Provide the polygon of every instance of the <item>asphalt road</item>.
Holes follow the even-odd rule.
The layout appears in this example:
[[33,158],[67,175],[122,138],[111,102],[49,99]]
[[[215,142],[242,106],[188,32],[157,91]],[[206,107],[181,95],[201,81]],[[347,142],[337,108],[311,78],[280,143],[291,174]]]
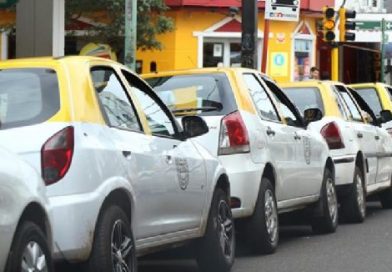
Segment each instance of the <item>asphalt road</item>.
[[[336,233],[327,235],[314,235],[309,226],[285,226],[281,228],[279,248],[275,254],[260,256],[252,255],[241,241],[237,238],[237,257],[232,272],[258,272],[262,271],[277,272],[392,272],[392,210],[384,210],[375,202],[368,205],[368,216],[364,224],[340,224]],[[189,258],[190,252],[182,248],[146,257],[139,260],[139,272],[203,272],[198,270],[195,261]],[[61,271],[76,271],[73,269],[61,269]]]
[[[256,256],[249,253],[244,245],[238,240],[236,261],[232,272],[258,272],[262,271],[285,272],[392,272],[392,210],[384,210],[375,202],[368,205],[368,216],[364,224],[340,224],[336,233],[327,235],[314,235],[308,226],[286,226],[281,228],[280,234],[281,238],[278,250],[274,255]],[[169,256],[159,255],[141,260],[139,267],[139,272],[198,272],[195,262],[190,260],[167,259],[176,255],[174,251]]]

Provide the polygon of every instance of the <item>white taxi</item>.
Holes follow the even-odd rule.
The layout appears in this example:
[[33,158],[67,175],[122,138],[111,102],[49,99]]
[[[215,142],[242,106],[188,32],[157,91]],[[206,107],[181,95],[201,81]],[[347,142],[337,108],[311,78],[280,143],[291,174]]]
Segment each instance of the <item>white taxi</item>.
[[339,200],[341,204],[343,215],[348,222],[362,222],[366,215],[366,196],[372,194],[380,192],[381,202],[385,208],[392,208],[391,182],[392,166],[392,139],[384,129],[369,123],[347,87],[340,82],[320,81],[307,81],[282,84],[284,90],[287,95],[301,111],[311,108],[317,108],[321,111],[320,120],[311,124],[310,129],[320,132],[327,141],[336,166],[336,182]]
[[52,272],[53,268],[51,262],[51,226],[48,214],[48,201],[45,194],[45,185],[38,173],[29,165],[17,156],[0,147],[0,271],[8,272],[21,271],[48,272]]
[[328,147],[320,134],[307,130],[299,113],[279,88],[269,79],[253,70],[238,68],[206,68],[204,69],[186,70],[145,75],[144,77],[178,118],[190,115],[200,115],[205,119],[209,127],[209,133],[196,139],[213,154],[217,156],[227,170],[231,185],[231,202],[233,215],[243,226],[250,246],[255,252],[270,253],[277,248],[279,237],[279,229],[278,214],[308,207],[314,230],[318,232],[332,232],[336,230],[338,214],[334,180],[334,164],[329,155]]
[[201,118],[190,117],[181,121],[184,129],[180,128],[170,112],[148,85],[124,66],[109,60],[87,57],[64,57],[11,60],[0,63],[0,142],[19,154],[39,170],[46,184],[53,227],[54,259],[65,259],[70,262],[87,262],[89,271],[136,271],[136,256],[155,250],[200,238],[197,244],[197,259],[202,271],[229,271],[234,261],[235,239],[229,200],[230,186],[226,172],[217,159],[190,138],[206,133],[209,129]]

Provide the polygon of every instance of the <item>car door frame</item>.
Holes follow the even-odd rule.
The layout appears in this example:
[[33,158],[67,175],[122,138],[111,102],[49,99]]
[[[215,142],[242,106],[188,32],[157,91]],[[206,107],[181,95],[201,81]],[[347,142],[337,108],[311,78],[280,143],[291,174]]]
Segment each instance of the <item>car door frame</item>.
[[[126,69],[120,68],[120,72],[125,82],[129,93],[134,96],[137,102],[139,101],[137,96],[132,89],[134,87],[138,88],[156,102],[170,120],[176,132],[173,136],[158,135],[151,132],[151,136],[163,139],[175,140],[179,143],[174,146],[172,150],[167,153],[168,156],[173,156],[174,164],[178,179],[180,179],[180,175],[183,175],[178,171],[183,171],[179,168],[185,168],[189,177],[187,181],[179,187],[181,191],[189,195],[189,201],[190,203],[192,198],[191,191],[200,196],[199,202],[194,199],[194,206],[198,205],[199,209],[192,212],[195,214],[188,216],[186,212],[183,217],[189,218],[193,216],[193,220],[190,224],[192,228],[200,228],[203,222],[202,215],[207,208],[208,193],[207,189],[212,181],[213,180],[207,180],[205,163],[201,154],[197,149],[192,140],[187,138],[177,120],[170,110],[153,90],[144,80],[139,78]],[[124,73],[126,73],[133,78],[132,79],[142,85],[140,86],[131,84]],[[147,127],[148,125],[146,114],[143,111],[141,105],[139,103],[138,109],[145,117]],[[199,174],[204,173],[201,175],[196,175],[194,172],[198,169]],[[182,185],[187,186],[185,189]],[[182,167],[185,162],[185,167]]]
[[[260,75],[265,82],[268,81],[275,86],[275,90],[269,89],[269,91],[275,95],[278,100],[288,108],[297,120],[297,125],[289,125],[286,121],[286,126],[293,128],[294,132],[294,138],[297,139],[297,159],[300,164],[301,169],[300,172],[305,173],[303,178],[301,180],[308,178],[301,187],[305,187],[301,194],[302,197],[307,197],[318,196],[319,194],[323,178],[323,174],[327,156],[312,156],[312,153],[319,153],[311,150],[315,148],[319,151],[323,149],[319,140],[315,139],[313,133],[307,130],[305,122],[298,109],[284,93],[279,86],[266,76]],[[284,121],[285,117],[280,108],[279,107],[279,113]]]

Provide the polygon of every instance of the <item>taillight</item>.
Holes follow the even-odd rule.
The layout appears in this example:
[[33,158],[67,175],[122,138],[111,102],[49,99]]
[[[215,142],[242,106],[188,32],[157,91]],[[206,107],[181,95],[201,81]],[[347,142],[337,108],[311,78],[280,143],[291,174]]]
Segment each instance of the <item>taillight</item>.
[[46,142],[42,147],[41,152],[41,164],[42,176],[47,186],[48,185],[52,184],[63,178],[69,169],[72,160],[74,148],[74,128],[70,126],[58,132],[51,137]]
[[239,153],[245,153],[250,151],[250,149],[248,133],[242,118],[239,112],[235,112],[225,116],[222,120],[220,134],[218,155],[225,155]]
[[340,131],[336,123],[332,122],[327,124],[321,129],[321,134],[325,139],[330,149],[340,149],[345,147],[343,142],[342,139]]

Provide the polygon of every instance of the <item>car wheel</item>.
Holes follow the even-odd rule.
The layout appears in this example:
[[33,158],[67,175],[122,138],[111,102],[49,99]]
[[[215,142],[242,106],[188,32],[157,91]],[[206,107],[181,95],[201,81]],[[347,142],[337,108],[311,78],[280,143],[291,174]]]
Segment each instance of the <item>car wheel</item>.
[[320,199],[317,208],[322,213],[318,213],[313,219],[312,224],[312,228],[314,232],[319,233],[330,233],[335,232],[338,224],[338,206],[337,197],[334,178],[332,173],[327,167],[324,172],[324,176],[321,190]]
[[200,240],[199,244],[197,260],[201,271],[210,272],[229,272],[234,262],[235,254],[235,233],[231,210],[229,203],[228,195],[221,189],[217,188],[214,193],[208,218],[205,236]]
[[256,205],[254,212],[248,223],[247,221],[247,233],[246,233],[248,242],[251,248],[255,253],[270,254],[276,250],[279,239],[279,223],[277,205],[275,193],[273,186],[268,178],[262,178]]
[[364,221],[366,216],[366,195],[364,187],[364,181],[362,172],[359,167],[356,166],[354,174],[354,178],[352,186],[351,186],[349,194],[345,196],[345,200],[343,200],[342,206],[342,210],[343,216],[347,222],[360,223]]
[[20,225],[16,232],[9,256],[8,263],[6,271],[9,272],[20,271],[51,272],[53,271],[51,255],[46,237],[41,229],[33,222],[26,221]]
[[386,209],[392,209],[392,184],[389,188],[381,192],[379,195],[380,200],[383,208]]
[[103,211],[99,219],[96,227],[94,244],[88,265],[88,270],[96,272],[133,272],[137,271],[137,265],[135,245],[130,221],[123,210],[119,207],[114,205],[109,207]]

